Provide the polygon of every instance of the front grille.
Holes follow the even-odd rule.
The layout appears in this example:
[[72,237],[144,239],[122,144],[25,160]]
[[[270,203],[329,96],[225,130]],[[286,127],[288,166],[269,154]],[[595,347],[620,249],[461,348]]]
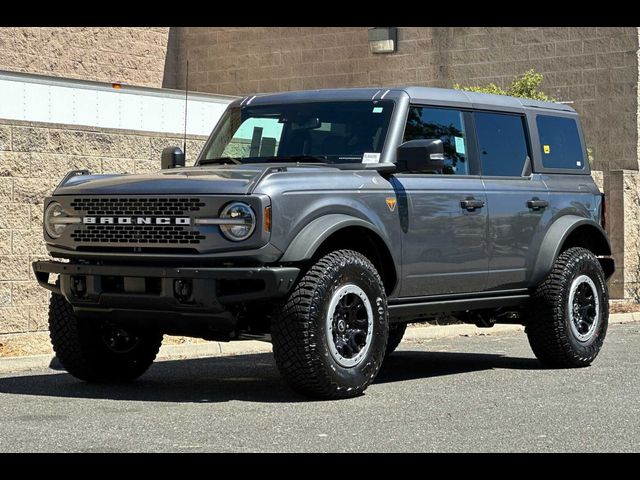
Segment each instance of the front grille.
[[[111,224],[84,225],[76,227],[70,234],[70,238],[77,244],[121,244],[157,246],[191,245],[198,244],[206,238],[200,231],[191,226],[177,225]],[[180,217],[188,216],[201,210],[205,205],[200,198],[182,197],[143,197],[139,198],[127,197],[84,197],[73,199],[69,205],[73,210],[84,216],[147,216]]]
[[197,244],[201,241],[206,237],[196,230],[190,230],[182,226],[160,225],[88,225],[83,229],[77,229],[69,236],[75,241],[79,243],[125,243],[148,244]]
[[101,198],[86,197],[84,198],[76,198],[69,204],[75,211],[82,212],[87,215],[158,215],[179,216],[198,211],[206,205],[198,198],[160,198],[156,197],[144,198],[121,198],[117,197]]

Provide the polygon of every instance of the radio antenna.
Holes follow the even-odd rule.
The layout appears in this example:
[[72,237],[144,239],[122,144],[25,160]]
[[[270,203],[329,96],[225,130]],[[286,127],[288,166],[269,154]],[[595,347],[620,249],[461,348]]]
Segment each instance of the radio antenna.
[[184,131],[183,146],[183,150],[186,160],[186,154],[187,150],[186,146],[187,134],[187,118],[188,96],[188,84],[189,66],[189,62],[187,59],[186,64],[186,69],[185,92],[185,102],[184,125]]

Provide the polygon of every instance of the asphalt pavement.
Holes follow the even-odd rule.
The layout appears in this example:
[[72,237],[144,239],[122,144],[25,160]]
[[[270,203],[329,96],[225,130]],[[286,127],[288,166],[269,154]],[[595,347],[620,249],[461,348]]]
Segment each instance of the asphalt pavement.
[[177,451],[190,452],[415,451],[528,452],[567,451],[573,452],[640,451],[640,322],[611,326],[602,352],[590,368],[568,370],[543,368],[534,357],[523,333],[480,336],[461,336],[406,343],[385,364],[375,383],[359,398],[336,401],[310,401],[290,391],[281,380],[269,353],[157,362],[142,378],[128,385],[92,385],[80,382],[63,372],[44,370],[0,375],[0,452],[50,451],[79,452]]

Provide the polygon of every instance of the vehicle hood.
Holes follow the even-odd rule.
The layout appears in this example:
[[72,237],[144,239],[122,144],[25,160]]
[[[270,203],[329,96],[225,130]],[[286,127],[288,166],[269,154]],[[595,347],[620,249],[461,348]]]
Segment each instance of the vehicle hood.
[[179,168],[151,173],[130,175],[126,174],[84,175],[74,176],[57,187],[54,195],[119,195],[202,194],[236,194],[241,195],[250,193],[265,174],[267,169],[280,168],[284,169],[311,168],[323,168],[334,170],[332,167],[284,165],[268,164],[270,165],[211,165],[198,167]]

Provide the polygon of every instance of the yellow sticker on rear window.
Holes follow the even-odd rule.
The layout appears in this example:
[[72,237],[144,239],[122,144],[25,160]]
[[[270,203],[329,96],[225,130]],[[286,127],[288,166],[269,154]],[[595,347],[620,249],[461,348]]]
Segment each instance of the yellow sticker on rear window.
[[543,145],[543,150],[545,154],[550,154],[551,149],[549,145]]

